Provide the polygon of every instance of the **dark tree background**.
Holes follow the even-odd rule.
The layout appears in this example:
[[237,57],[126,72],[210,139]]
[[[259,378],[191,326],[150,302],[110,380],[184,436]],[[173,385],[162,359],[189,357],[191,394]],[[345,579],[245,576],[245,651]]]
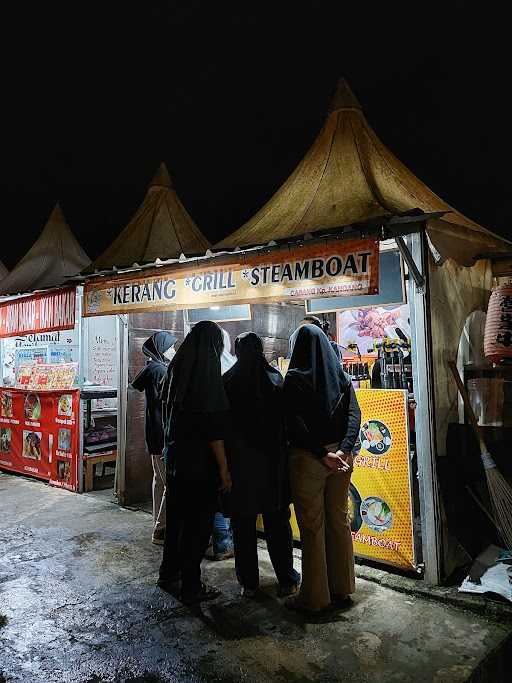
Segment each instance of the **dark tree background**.
[[56,200],[60,200],[69,223],[90,257],[95,258],[125,225],[142,200],[148,182],[161,160],[167,161],[179,196],[199,226],[213,242],[237,228],[267,200],[293,170],[320,130],[336,80],[344,75],[364,107],[367,118],[385,144],[430,187],[465,214],[496,232],[511,237],[512,202],[509,185],[508,39],[502,34],[508,26],[497,5],[458,1],[439,3],[367,3],[353,8],[349,3],[261,3],[157,2],[147,0],[130,3],[21,3],[3,15],[2,230],[0,258],[11,268],[32,244]]

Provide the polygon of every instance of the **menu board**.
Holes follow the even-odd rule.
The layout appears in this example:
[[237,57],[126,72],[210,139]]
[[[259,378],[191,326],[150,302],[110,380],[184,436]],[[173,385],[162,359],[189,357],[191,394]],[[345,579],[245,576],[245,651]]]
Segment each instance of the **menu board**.
[[[89,322],[87,365],[87,379],[94,385],[117,387],[118,377],[117,362],[118,358],[117,349],[117,320],[115,316],[108,316],[104,318],[96,318]],[[92,405],[93,410],[104,409],[115,409],[117,405],[117,399],[95,399]]]
[[78,454],[79,390],[33,392],[29,390],[1,388],[0,393],[0,468],[32,476],[49,481],[53,485],[74,491],[78,490]]
[[39,364],[20,366],[17,371],[16,376],[16,384],[18,388],[42,391],[46,390],[71,389],[74,383],[78,367],[78,363]]

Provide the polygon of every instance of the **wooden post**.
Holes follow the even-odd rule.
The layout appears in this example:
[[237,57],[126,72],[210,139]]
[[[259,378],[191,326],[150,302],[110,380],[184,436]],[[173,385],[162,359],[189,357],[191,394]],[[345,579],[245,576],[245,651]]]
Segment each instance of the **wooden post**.
[[411,276],[409,280],[409,295],[412,343],[412,358],[414,390],[417,407],[415,419],[421,522],[423,559],[425,566],[425,582],[430,585],[439,585],[441,578],[441,539],[440,506],[436,465],[435,418],[433,384],[432,347],[430,317],[429,276],[428,249],[425,232],[423,228],[419,232],[409,235],[407,242],[413,259],[417,267],[424,277],[424,283],[419,287]]

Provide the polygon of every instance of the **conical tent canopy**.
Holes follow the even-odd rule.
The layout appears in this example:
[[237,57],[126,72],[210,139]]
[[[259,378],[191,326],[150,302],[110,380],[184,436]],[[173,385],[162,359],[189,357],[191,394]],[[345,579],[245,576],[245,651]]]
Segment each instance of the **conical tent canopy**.
[[2,262],[0,260],[0,282],[7,276],[8,272],[8,270]]
[[63,284],[67,278],[83,270],[91,262],[71,232],[58,203],[53,210],[41,234],[31,248],[15,267],[0,283],[0,295],[23,293]]
[[88,271],[95,270],[128,267],[136,263],[141,264],[154,262],[158,259],[177,259],[182,254],[188,255],[203,254],[211,245],[195,224],[176,194],[166,166],[162,163],[150,184],[143,202],[130,222],[107,249],[94,262]]
[[307,233],[359,223],[374,218],[400,214],[417,209],[427,213],[446,211],[444,218],[428,221],[428,234],[437,251],[444,257],[451,257],[463,264],[472,265],[474,256],[483,252],[506,249],[507,243],[453,209],[436,195],[397,159],[380,141],[366,120],[359,103],[346,82],[341,80],[331,104],[330,112],[323,128],[310,149],[292,174],[258,213],[240,228],[215,246],[224,247],[246,246],[267,243],[271,240],[299,237]]

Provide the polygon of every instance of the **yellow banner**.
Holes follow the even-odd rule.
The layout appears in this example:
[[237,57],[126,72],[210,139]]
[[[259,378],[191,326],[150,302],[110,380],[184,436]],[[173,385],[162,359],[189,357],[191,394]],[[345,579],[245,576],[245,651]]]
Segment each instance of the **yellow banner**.
[[[362,413],[360,438],[362,448],[355,460],[349,493],[349,512],[355,555],[406,569],[416,568],[414,547],[411,478],[409,452],[407,392],[402,390],[357,389],[356,393]],[[292,505],[292,516],[291,520],[294,538],[301,539]],[[263,528],[259,518],[257,528]]]
[[306,245],[289,250],[283,249],[265,253],[261,251],[224,256],[206,261],[161,268],[153,271],[146,276],[122,276],[85,285],[84,315],[89,316],[142,311],[201,308],[213,305],[309,299],[320,297],[378,294],[379,272],[379,241],[366,239]]
[[406,569],[415,568],[411,480],[409,446],[407,392],[402,390],[360,389],[356,391],[362,414],[360,437],[362,450],[355,460],[349,496],[349,510],[355,554]]

